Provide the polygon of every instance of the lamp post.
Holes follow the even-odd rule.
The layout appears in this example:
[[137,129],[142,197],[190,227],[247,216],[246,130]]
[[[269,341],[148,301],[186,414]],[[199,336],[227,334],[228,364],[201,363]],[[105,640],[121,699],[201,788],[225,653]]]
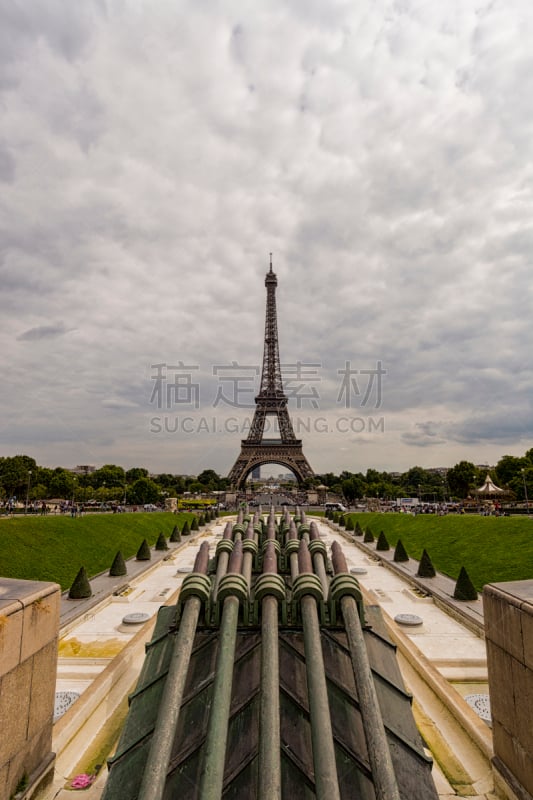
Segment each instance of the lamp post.
[[27,491],[26,491],[25,512],[25,516],[27,513],[28,509],[29,495],[31,479],[32,472],[30,469],[28,472]]
[[527,486],[525,476],[525,470],[523,467],[521,470],[523,481],[525,499],[528,518],[529,518],[530,514],[529,504],[527,490]]

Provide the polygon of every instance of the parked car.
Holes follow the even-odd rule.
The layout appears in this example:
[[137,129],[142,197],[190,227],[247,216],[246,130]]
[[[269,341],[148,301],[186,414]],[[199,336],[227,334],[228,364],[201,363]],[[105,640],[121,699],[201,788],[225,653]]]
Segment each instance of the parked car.
[[324,509],[327,510],[331,510],[335,511],[346,512],[346,507],[342,504],[338,502],[328,502],[324,504]]

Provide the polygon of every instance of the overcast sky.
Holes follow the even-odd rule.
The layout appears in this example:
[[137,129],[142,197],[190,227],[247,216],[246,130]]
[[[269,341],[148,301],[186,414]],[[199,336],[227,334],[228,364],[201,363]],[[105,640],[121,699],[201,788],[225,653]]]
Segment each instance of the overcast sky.
[[533,66],[533,6],[529,0],[284,0],[193,0],[0,0],[0,342],[1,348],[0,455],[28,454],[45,466],[112,463],[194,475],[208,466],[227,475],[246,435],[263,356],[266,272],[271,251],[277,279],[278,329],[290,410],[307,458],[316,472],[451,466],[461,459],[493,464],[505,453],[520,455],[532,446]]

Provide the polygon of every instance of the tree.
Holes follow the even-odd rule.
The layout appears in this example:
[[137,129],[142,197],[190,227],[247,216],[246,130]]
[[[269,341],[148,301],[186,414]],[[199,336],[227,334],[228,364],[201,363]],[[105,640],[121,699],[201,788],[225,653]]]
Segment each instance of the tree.
[[121,576],[127,574],[127,568],[121,551],[119,550],[116,555],[111,566],[109,573],[110,576]]
[[495,469],[497,479],[501,484],[510,485],[517,479],[521,479],[521,469],[531,466],[527,458],[521,458],[508,455],[504,455],[498,462]]
[[136,555],[136,560],[141,561],[151,560],[151,551],[146,539],[144,539],[140,546]]
[[370,528],[367,526],[365,531],[363,540],[365,543],[369,543],[374,541],[374,536]]
[[395,549],[393,557],[393,562],[405,562],[409,561],[409,558],[401,539],[398,539]]
[[69,599],[82,599],[91,597],[92,591],[85,568],[82,566],[76,576],[73,583],[70,588],[68,595]]
[[34,459],[25,455],[18,455],[11,457],[4,457],[0,459],[0,483],[4,488],[6,495],[21,498],[25,497],[28,485],[28,480],[30,471],[34,474],[37,470],[37,465]]
[[173,543],[182,541],[181,540],[181,536],[179,528],[177,524],[173,528],[169,541]]
[[165,537],[163,533],[164,532],[160,532],[157,540],[155,545],[155,549],[158,550],[169,550],[168,545]]
[[447,471],[447,482],[452,495],[456,496],[462,499],[466,498],[470,492],[475,486],[475,482],[478,477],[478,471],[473,463],[463,460]]
[[125,470],[119,466],[109,464],[102,467],[91,474],[90,479],[91,484],[96,488],[102,487],[104,484],[108,489],[113,488],[124,487],[126,480]]
[[155,504],[159,499],[159,488],[155,482],[150,479],[145,477],[141,477],[129,488],[127,494],[128,498],[128,502],[135,504],[147,504],[151,503]]
[[454,598],[461,601],[470,601],[477,600],[478,596],[477,592],[469,577],[467,572],[464,566],[462,566],[458,577],[454,593]]
[[144,477],[148,478],[149,474],[148,469],[137,467],[133,467],[126,471],[125,476],[127,483],[133,483],[139,479]]
[[54,470],[49,486],[49,492],[52,497],[68,499],[72,497],[75,484],[73,473],[59,467]]
[[376,546],[376,550],[383,551],[387,551],[391,548],[384,532],[380,531],[377,542]]
[[435,577],[436,573],[435,569],[428,554],[424,548],[422,555],[419,565],[417,576],[421,577],[430,578]]

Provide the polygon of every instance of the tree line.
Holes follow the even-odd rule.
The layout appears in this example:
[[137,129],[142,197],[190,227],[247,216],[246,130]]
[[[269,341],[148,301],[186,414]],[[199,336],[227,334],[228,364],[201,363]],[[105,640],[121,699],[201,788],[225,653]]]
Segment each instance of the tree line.
[[[102,502],[125,502],[129,504],[162,503],[167,495],[175,497],[188,493],[223,491],[228,488],[228,481],[211,469],[206,469],[196,476],[185,476],[166,473],[150,474],[147,468],[135,467],[127,470],[111,463],[86,474],[76,474],[62,467],[51,468],[39,466],[32,457],[25,455],[0,457],[0,500],[16,497],[19,502],[58,498],[83,502],[94,500]],[[416,465],[403,473],[397,473],[367,469],[365,473],[344,471],[337,475],[331,472],[314,476],[306,481],[306,488],[312,488],[321,484],[350,502],[369,497],[394,500],[403,497],[417,497],[423,502],[439,502],[465,499],[477,488],[482,485],[488,471],[497,485],[512,492],[517,500],[533,499],[533,447],[520,457],[504,455],[493,469],[478,467],[468,461],[461,461],[446,471],[429,470]]]
[[55,499],[67,500],[79,503],[94,501],[105,503],[110,502],[133,504],[160,503],[168,496],[174,497],[190,492],[223,491],[227,485],[226,479],[220,477],[212,470],[204,470],[199,476],[183,476],[166,473],[151,475],[147,468],[137,467],[126,470],[120,466],[108,464],[92,472],[77,474],[62,467],[51,468],[39,466],[31,456],[17,455],[10,457],[0,457],[0,501],[15,497],[19,502]]

